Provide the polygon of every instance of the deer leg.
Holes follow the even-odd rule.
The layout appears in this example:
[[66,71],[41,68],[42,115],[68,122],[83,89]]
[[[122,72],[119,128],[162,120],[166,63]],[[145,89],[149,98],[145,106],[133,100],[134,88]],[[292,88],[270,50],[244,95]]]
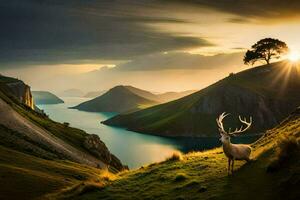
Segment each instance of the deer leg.
[[234,167],[234,159],[232,159],[231,172],[233,175]]
[[231,160],[232,159],[228,158],[228,176],[230,173]]

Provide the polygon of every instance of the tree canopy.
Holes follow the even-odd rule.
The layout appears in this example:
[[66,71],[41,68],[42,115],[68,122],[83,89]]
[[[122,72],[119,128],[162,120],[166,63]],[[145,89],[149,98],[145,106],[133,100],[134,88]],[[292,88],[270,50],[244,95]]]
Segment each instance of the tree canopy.
[[271,59],[275,58],[278,59],[284,54],[288,52],[288,47],[285,42],[281,41],[277,39],[269,38],[265,38],[252,45],[251,49],[247,51],[244,57],[244,63],[253,65],[256,62],[262,60],[266,62],[268,64],[270,63]]

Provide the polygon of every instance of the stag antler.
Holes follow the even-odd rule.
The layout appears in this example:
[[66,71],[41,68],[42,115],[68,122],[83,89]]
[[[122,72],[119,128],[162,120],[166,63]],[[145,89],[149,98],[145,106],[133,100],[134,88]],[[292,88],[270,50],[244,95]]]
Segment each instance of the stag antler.
[[243,133],[244,132],[250,128],[252,124],[252,117],[250,117],[250,121],[248,123],[245,117],[243,120],[240,115],[239,118],[240,122],[241,122],[247,126],[244,129],[242,125],[239,129],[237,128],[232,132],[231,133],[231,129],[230,127],[228,132],[224,130],[223,121],[224,118],[229,115],[224,112],[216,119],[217,123],[217,124],[220,130],[221,131],[228,135],[232,135],[234,136],[239,133]]
[[227,115],[224,111],[216,120],[218,126],[220,131],[225,132],[223,133],[227,133],[224,129],[223,122],[222,122],[225,117],[229,115],[229,112]]
[[240,122],[241,122],[246,125],[246,126],[244,129],[242,125],[239,129],[237,128],[236,127],[235,131],[231,132],[229,130],[228,135],[235,135],[239,133],[243,133],[244,132],[250,128],[252,124],[252,117],[250,117],[250,121],[248,123],[245,117],[244,118],[243,120],[240,115],[239,118]]

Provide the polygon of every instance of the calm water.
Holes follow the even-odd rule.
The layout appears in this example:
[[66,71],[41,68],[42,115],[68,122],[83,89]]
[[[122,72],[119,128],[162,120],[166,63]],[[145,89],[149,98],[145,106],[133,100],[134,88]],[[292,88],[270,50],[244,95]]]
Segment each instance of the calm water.
[[[68,109],[68,107],[74,106],[89,99],[85,98],[77,98],[71,97],[62,99],[66,102],[64,104],[44,105],[38,105],[38,107],[44,110],[53,120],[61,122],[69,122],[71,126],[82,129],[91,134],[97,134],[105,143],[111,152],[117,156],[122,162],[132,168],[136,168],[149,163],[161,161],[172,154],[175,151],[187,152],[194,150],[202,150],[211,148],[222,145],[217,138],[199,138],[195,139],[187,138],[179,138],[175,139],[141,134],[119,128],[107,126],[99,123],[115,115],[115,113],[95,113],[80,111],[73,109]],[[241,142],[248,143],[254,141],[257,137],[242,137],[238,139]]]

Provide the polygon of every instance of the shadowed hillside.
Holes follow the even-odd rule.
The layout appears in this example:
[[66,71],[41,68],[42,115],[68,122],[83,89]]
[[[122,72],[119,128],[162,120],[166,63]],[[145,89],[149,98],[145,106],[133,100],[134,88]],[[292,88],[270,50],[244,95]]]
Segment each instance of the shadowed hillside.
[[[229,113],[240,114],[244,116],[252,116],[254,121],[251,132],[260,132],[276,125],[298,106],[300,101],[300,95],[299,91],[300,85],[300,78],[299,67],[294,67],[290,64],[286,62],[279,62],[273,64],[256,67],[236,74],[232,74],[226,78],[196,93],[174,101],[132,113],[118,115],[104,122],[104,124],[124,127],[130,130],[145,133],[166,136],[202,136],[215,135],[217,128],[215,122],[215,118],[224,111]],[[228,121],[229,126],[237,126],[237,121]]]

